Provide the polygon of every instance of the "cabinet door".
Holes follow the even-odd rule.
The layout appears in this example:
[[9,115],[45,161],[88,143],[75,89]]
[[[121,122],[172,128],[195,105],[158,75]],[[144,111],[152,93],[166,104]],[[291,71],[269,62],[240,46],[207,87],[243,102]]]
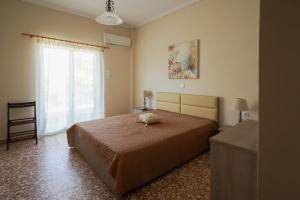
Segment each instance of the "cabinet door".
[[211,200],[257,200],[257,159],[256,153],[249,151],[236,147],[224,144],[216,143],[212,142],[211,145],[210,161],[211,163]]

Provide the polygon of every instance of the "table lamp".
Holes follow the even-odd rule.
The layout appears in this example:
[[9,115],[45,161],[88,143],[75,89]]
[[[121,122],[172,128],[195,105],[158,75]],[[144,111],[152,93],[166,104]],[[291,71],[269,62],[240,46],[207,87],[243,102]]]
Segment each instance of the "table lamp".
[[237,98],[233,101],[232,110],[237,111],[239,111],[239,123],[242,122],[242,111],[247,111],[249,110],[248,105],[246,99],[238,98]]
[[143,90],[145,91],[143,91],[141,96],[143,97],[144,101],[144,109],[148,110],[147,109],[147,105],[146,107],[147,99],[148,98],[152,97],[151,96],[151,91]]

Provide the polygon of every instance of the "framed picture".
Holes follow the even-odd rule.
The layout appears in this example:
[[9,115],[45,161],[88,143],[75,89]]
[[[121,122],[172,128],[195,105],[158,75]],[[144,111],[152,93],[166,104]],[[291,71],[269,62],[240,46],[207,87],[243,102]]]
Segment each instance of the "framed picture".
[[169,60],[168,73],[169,79],[198,79],[199,77],[199,40],[191,40],[193,41],[184,42],[179,44],[173,45],[169,47]]

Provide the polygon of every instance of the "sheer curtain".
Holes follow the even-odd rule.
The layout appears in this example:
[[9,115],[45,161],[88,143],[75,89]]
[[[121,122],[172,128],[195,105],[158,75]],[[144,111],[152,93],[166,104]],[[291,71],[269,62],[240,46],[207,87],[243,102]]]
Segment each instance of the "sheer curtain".
[[53,134],[65,131],[71,125],[78,122],[100,118],[104,117],[104,68],[103,53],[96,49],[49,40],[39,39],[37,44],[38,46],[38,59],[39,59],[37,71],[37,104],[38,132],[40,135]]

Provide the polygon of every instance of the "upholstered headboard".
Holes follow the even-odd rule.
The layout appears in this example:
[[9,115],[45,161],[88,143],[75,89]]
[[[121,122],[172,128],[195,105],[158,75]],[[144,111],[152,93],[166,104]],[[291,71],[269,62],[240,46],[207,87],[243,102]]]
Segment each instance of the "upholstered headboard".
[[169,93],[161,92],[157,92],[156,99],[156,105],[157,109],[158,109],[184,114],[192,116],[199,117],[212,120],[218,122],[219,106],[219,101],[218,97],[210,96],[197,95],[185,94]]
[[218,122],[218,97],[211,96],[195,95],[185,94],[181,94],[181,114],[185,114],[197,117],[199,117],[212,120]]
[[156,95],[156,108],[159,109],[168,111],[173,112],[180,113],[180,94],[172,93],[161,92],[157,92]]

